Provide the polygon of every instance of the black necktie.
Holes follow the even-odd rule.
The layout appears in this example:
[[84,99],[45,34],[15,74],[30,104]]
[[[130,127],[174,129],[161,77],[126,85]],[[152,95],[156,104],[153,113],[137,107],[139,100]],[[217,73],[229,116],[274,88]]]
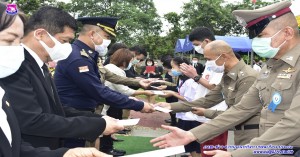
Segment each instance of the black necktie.
[[45,63],[42,67],[45,79],[47,87],[50,89],[51,89],[52,97],[53,95],[53,89],[51,83],[51,76],[49,72],[48,68],[46,64]]

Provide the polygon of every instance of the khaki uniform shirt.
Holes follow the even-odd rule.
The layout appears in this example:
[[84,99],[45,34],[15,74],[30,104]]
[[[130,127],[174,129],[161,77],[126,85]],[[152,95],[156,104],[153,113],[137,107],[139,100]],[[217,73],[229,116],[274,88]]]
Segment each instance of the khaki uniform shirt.
[[[255,81],[257,76],[257,72],[249,66],[245,64],[243,60],[241,60],[228,72],[224,74],[220,84],[213,89],[204,97],[191,102],[180,102],[171,104],[171,110],[176,112],[183,111],[190,111],[193,106],[198,107],[209,108],[225,100],[225,101],[229,108],[237,104],[253,84]],[[251,136],[243,133],[236,133],[235,144],[244,144],[249,142],[253,138],[258,136],[258,129],[250,129],[257,131],[252,131]],[[205,117],[212,119],[224,112],[215,110],[211,110],[207,109],[204,114]],[[241,124],[259,124],[259,113],[255,114],[255,115],[247,120],[241,121]],[[204,139],[207,140],[209,139]],[[203,142],[205,141],[200,141]]]
[[[209,122],[191,130],[191,131],[197,138],[199,142],[201,142],[209,138],[211,138],[240,123],[248,119],[254,115],[259,111],[261,112],[259,130],[259,137],[253,139],[249,144],[252,145],[289,145],[299,147],[300,143],[300,90],[299,86],[300,76],[300,43],[278,60],[270,59],[261,71],[256,82],[253,85],[238,104],[232,107],[219,116]],[[231,153],[235,157],[253,157],[253,149],[237,149]],[[272,101],[280,102],[274,112],[267,108]],[[277,98],[273,96],[277,94]],[[281,101],[277,101],[280,99],[281,97]]]

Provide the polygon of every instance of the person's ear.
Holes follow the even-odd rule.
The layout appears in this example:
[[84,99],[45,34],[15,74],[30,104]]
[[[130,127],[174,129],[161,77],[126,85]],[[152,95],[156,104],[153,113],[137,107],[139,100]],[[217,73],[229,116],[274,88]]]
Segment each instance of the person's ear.
[[95,39],[94,38],[95,31],[92,30],[88,32],[87,34],[91,39]]
[[285,39],[285,40],[289,40],[293,38],[295,33],[293,28],[289,27],[287,27],[284,29]]
[[221,58],[226,62],[230,57],[228,53],[222,53]]
[[42,29],[38,29],[34,31],[33,34],[37,40],[41,40],[45,35],[46,34],[44,30]]

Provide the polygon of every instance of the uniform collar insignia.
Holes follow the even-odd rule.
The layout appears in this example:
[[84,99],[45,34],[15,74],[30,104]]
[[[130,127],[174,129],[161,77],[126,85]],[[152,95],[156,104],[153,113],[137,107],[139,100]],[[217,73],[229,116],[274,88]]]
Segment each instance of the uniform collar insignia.
[[89,57],[87,53],[83,48],[80,52],[81,56]]
[[297,71],[293,68],[289,67],[289,68],[285,70],[281,70],[286,73],[291,73]]

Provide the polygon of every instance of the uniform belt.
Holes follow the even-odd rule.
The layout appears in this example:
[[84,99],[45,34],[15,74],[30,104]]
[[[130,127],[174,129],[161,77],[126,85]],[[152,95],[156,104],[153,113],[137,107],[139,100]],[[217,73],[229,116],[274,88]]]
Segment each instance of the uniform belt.
[[259,129],[259,124],[250,124],[248,125],[239,125],[235,126],[235,129],[238,130],[242,130],[244,127],[244,130],[255,129]]

